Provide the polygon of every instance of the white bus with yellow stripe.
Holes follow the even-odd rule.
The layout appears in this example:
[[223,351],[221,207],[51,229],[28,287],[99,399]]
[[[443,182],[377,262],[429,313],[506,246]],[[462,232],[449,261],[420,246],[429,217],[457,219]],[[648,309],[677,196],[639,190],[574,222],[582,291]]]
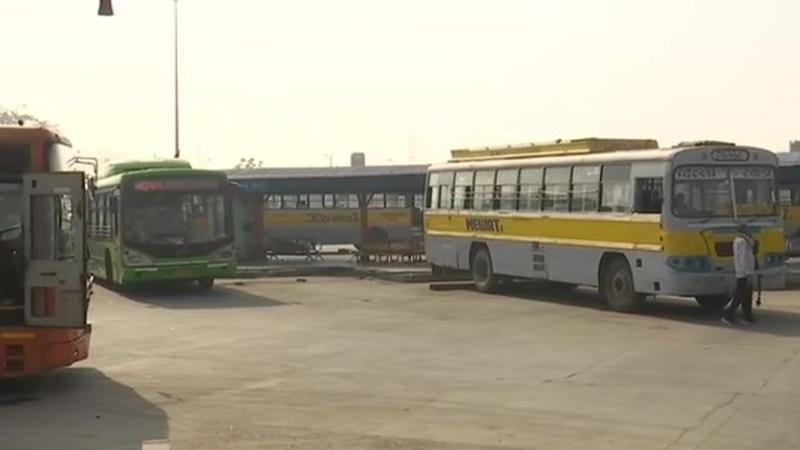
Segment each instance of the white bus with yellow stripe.
[[425,217],[426,254],[434,269],[470,270],[479,291],[495,291],[503,282],[516,278],[541,279],[568,285],[598,286],[612,310],[634,311],[647,295],[671,295],[695,298],[702,306],[714,308],[725,306],[733,289],[732,244],[737,224],[746,221],[755,232],[763,288],[782,288],[785,277],[784,239],[775,196],[776,157],[771,151],[718,142],[689,143],[661,150],[655,141],[587,139],[547,144],[453,151],[453,161],[429,167]]

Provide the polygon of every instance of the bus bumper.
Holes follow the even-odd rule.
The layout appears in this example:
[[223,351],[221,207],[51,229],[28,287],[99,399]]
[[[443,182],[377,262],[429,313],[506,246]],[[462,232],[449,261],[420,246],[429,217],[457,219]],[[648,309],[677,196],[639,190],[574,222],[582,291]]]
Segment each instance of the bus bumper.
[[28,328],[13,328],[0,330],[0,378],[7,378],[31,376],[69,366],[88,357],[92,328],[89,323],[85,328],[80,329]]
[[[731,272],[720,272],[700,273],[682,272],[670,270],[667,275],[665,282],[661,287],[661,292],[668,295],[690,296],[731,294],[735,291],[736,281],[735,275]],[[762,290],[775,290],[784,289],[786,282],[786,269],[782,266],[760,271],[760,286]],[[754,288],[758,288],[758,281],[754,280]]]
[[120,282],[123,284],[131,284],[150,283],[168,281],[179,281],[183,280],[188,281],[209,278],[229,278],[234,276],[236,272],[236,265],[233,261],[226,263],[191,264],[181,265],[158,266],[136,267],[126,267],[122,274]]

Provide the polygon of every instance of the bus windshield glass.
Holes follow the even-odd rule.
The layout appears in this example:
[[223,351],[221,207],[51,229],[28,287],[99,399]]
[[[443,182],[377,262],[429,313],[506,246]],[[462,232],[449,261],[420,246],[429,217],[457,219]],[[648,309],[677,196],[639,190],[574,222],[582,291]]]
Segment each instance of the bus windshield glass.
[[767,166],[725,166],[693,165],[679,167],[675,170],[672,205],[673,214],[678,217],[696,218],[750,216],[766,216],[775,214],[775,187],[774,168]]
[[21,229],[22,206],[21,189],[19,184],[0,183],[0,240],[5,241],[15,239],[19,236]]
[[222,241],[228,238],[230,233],[227,228],[225,211],[226,205],[224,194],[218,193],[152,192],[146,193],[134,191],[129,193],[123,212],[123,239],[130,244],[161,245],[179,245],[204,244]]

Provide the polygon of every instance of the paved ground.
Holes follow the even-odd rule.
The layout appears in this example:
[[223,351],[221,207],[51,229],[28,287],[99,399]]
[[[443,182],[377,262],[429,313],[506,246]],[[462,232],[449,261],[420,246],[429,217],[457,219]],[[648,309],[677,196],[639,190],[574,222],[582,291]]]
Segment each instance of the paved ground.
[[404,284],[343,278],[310,278],[303,283],[290,279],[248,280],[242,286],[229,282],[213,292],[138,292],[122,296],[99,288],[91,306],[96,335],[90,361],[37,380],[0,384],[0,449],[141,449],[143,440],[169,438],[173,449],[463,449],[494,448],[577,449],[800,449],[800,297],[794,292],[768,293],[756,327],[722,328],[716,317],[705,316],[692,304],[661,299],[639,316],[607,312],[594,292],[551,293],[529,286],[503,298],[466,291],[431,292],[425,284]]

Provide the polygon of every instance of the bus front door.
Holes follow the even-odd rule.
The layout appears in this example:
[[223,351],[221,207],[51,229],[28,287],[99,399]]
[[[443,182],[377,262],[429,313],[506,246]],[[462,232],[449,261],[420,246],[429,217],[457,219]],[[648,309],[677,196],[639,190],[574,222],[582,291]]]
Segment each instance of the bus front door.
[[25,322],[30,326],[73,328],[83,328],[87,322],[86,248],[84,227],[85,213],[85,195],[84,174],[79,172],[27,174],[23,179],[23,217],[25,268]]

